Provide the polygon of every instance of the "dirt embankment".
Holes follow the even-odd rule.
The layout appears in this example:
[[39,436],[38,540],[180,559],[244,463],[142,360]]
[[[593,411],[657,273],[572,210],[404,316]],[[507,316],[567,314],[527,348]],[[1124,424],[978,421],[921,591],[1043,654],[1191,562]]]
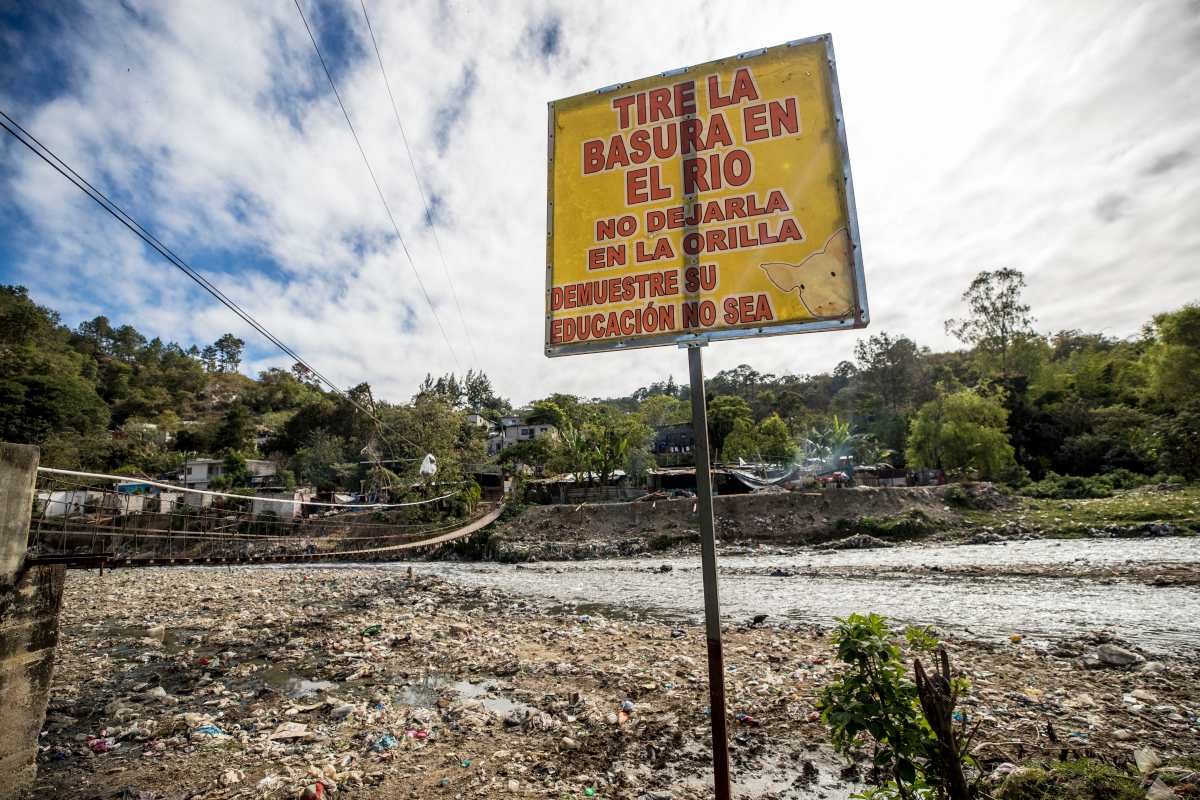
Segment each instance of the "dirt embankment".
[[[787,545],[813,545],[861,533],[898,539],[917,538],[960,526],[963,519],[946,498],[947,487],[855,488],[814,492],[789,492],[720,496],[714,499],[720,541]],[[624,556],[661,550],[698,539],[698,500],[688,498],[627,503],[532,506],[493,532],[482,555],[506,561]],[[979,484],[965,489],[965,501],[973,507],[997,508],[1012,501],[989,484]]]

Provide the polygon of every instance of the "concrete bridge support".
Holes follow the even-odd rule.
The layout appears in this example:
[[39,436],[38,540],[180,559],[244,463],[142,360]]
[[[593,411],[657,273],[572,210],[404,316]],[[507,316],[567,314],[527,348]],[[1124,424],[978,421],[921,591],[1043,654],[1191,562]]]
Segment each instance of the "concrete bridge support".
[[0,800],[23,798],[30,795],[36,775],[37,742],[44,723],[58,634],[58,620],[65,574],[62,566],[30,566],[25,563],[39,452],[36,447],[1,443],[0,448]]

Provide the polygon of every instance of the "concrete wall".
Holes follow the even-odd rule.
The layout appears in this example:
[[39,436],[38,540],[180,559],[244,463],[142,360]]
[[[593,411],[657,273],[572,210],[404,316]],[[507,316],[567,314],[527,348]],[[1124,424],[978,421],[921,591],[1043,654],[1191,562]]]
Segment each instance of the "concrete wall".
[[65,573],[61,566],[28,566],[24,565],[38,458],[38,448],[0,443],[0,800],[27,797],[35,779],[37,741],[44,722],[58,634],[58,619]]

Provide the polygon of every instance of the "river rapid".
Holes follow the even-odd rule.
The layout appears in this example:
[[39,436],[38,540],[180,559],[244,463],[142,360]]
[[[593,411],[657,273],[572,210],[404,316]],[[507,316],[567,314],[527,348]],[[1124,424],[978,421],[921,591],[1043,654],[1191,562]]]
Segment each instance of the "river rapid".
[[[722,617],[735,624],[764,613],[775,619],[826,626],[849,613],[875,611],[899,623],[930,624],[957,636],[998,641],[1019,633],[1029,640],[1050,642],[1104,629],[1155,654],[1200,657],[1200,586],[1152,586],[1143,580],[1147,570],[1200,566],[1200,537],[1153,539],[1096,539],[1015,541],[989,545],[912,545],[883,549],[844,551],[797,549],[719,556]],[[703,611],[699,556],[521,564],[434,562],[420,568],[461,584],[496,588],[586,612],[697,621]],[[1014,574],[1031,567],[1058,567],[1075,572],[1096,568],[1104,577],[1033,576]],[[963,568],[979,568],[975,574],[960,574]],[[1138,574],[1122,577],[1123,569]]]

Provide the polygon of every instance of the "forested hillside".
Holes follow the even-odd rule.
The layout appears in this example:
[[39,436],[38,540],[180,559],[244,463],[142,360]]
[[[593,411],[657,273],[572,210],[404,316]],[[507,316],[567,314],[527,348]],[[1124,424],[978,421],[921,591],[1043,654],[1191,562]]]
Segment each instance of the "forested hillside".
[[[746,365],[718,373],[707,384],[712,442],[719,458],[787,462],[852,454],[860,464],[888,460],[898,466],[941,468],[952,476],[973,476],[1061,492],[1064,476],[1110,476],[1108,485],[1200,476],[1200,310],[1195,304],[1157,315],[1133,338],[1120,340],[1084,331],[1037,332],[1019,271],[1000,270],[981,273],[964,294],[964,315],[945,324],[965,349],[937,354],[904,336],[879,330],[857,344],[854,358],[822,374],[763,374]],[[383,402],[364,383],[347,391],[353,403],[321,387],[303,367],[272,369],[251,378],[239,372],[244,342],[227,333],[203,349],[147,339],[134,328],[99,317],[70,330],[51,309],[36,305],[21,286],[0,288],[0,439],[39,444],[44,465],[146,475],[166,474],[194,455],[273,458],[284,469],[283,480],[352,489],[379,460],[403,476],[427,451],[437,454],[445,476],[457,476],[463,464],[486,460],[486,432],[466,421],[471,410],[493,420],[512,409],[481,373],[426,379],[408,402]],[[526,409],[526,421],[554,424],[561,435],[509,446],[498,459],[562,471],[639,474],[651,465],[652,427],[689,420],[688,389],[669,378],[621,398],[585,399],[555,393]],[[1079,491],[1104,490],[1096,482]]]

